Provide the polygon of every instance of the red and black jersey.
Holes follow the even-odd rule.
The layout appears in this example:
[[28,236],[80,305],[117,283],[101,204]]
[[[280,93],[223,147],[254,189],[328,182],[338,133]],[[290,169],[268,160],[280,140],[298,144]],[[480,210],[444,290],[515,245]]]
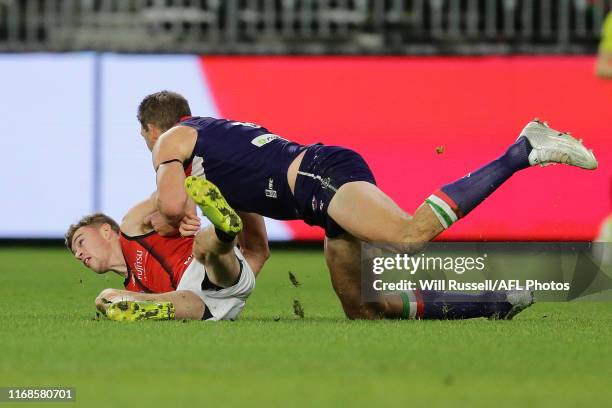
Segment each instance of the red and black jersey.
[[150,293],[162,293],[176,290],[177,286],[185,271],[192,261],[193,237],[184,237],[180,236],[164,237],[153,231],[147,234],[131,237],[121,233],[120,240],[121,247],[128,269],[128,276],[123,284],[128,291]]

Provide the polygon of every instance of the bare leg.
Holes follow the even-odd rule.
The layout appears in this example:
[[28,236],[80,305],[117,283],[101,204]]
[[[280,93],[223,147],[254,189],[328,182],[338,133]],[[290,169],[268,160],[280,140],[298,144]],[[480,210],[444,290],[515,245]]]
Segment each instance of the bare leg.
[[325,257],[330,272],[332,284],[340,300],[346,316],[351,319],[366,319],[397,318],[401,317],[402,311],[402,302],[399,295],[393,294],[381,296],[376,302],[363,303],[361,299],[361,267],[360,260],[361,242],[347,233],[338,237],[325,239]]
[[367,242],[403,243],[408,245],[407,250],[411,252],[419,249],[422,244],[428,242],[445,230],[436,216],[427,204],[422,204],[417,210],[414,216],[411,216],[400,208],[397,204],[376,186],[367,182],[359,181],[345,184],[340,187],[330,203],[328,210],[328,215],[352,235]]
[[97,309],[104,313],[108,304],[118,302],[123,300],[132,301],[155,301],[172,302],[175,308],[175,319],[193,319],[198,320],[202,319],[205,308],[203,301],[196,295],[190,291],[176,291],[157,294],[147,294],[115,289],[104,289],[98,296],[95,301]]
[[213,225],[199,231],[195,237],[193,249],[193,253],[196,259],[206,267],[207,275],[213,284],[225,288],[233,285],[239,277],[240,269],[240,264],[234,252],[235,240],[228,242],[221,241],[217,236]]

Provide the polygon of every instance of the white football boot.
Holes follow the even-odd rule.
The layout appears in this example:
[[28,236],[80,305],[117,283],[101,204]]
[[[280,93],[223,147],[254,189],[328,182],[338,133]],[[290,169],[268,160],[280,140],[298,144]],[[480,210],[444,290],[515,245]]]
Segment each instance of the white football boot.
[[519,313],[535,303],[535,299],[533,291],[527,290],[512,290],[507,293],[507,300],[512,306],[510,310],[504,315],[500,315],[500,319],[505,320],[510,320]]
[[591,149],[587,149],[582,143],[582,140],[578,140],[574,138],[568,133],[560,132],[549,127],[547,123],[534,119],[525,126],[519,137],[525,136],[528,140],[533,148],[529,156],[529,162],[532,166],[537,165],[544,166],[559,163],[570,165],[591,170],[598,168],[598,163]]

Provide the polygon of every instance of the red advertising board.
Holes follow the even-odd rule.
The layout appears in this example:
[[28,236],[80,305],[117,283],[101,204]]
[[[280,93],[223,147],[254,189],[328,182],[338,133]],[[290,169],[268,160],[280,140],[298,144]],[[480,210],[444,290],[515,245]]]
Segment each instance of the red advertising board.
[[[612,82],[594,77],[594,57],[385,58],[305,57],[205,57],[200,61],[221,116],[261,124],[284,137],[305,143],[320,142],[350,147],[361,153],[371,165],[380,187],[410,213],[438,187],[462,176],[493,159],[515,140],[523,126],[534,117],[546,120],[556,129],[570,131],[595,150],[600,167],[592,172],[561,166],[528,169],[515,175],[479,207],[439,238],[449,240],[589,240],[595,237],[600,222],[610,211],[610,158],[612,150]],[[322,238],[320,230],[293,221],[291,227],[297,239]]]

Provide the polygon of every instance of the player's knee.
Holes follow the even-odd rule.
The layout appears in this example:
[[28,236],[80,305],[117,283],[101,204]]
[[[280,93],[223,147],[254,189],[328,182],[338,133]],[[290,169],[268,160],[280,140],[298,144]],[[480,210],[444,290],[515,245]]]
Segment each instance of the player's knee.
[[367,314],[359,307],[344,307],[345,316],[349,319],[352,320],[367,320]]
[[386,307],[384,304],[376,302],[370,302],[368,303],[363,303],[355,305],[347,305],[343,304],[343,306],[346,317],[352,320],[377,320],[382,319],[385,315],[386,311]]
[[343,292],[336,289],[336,292],[340,298],[343,309],[347,318],[354,320],[377,320],[383,318],[387,314],[388,310],[387,311],[388,305],[382,298],[379,302],[362,302],[360,296],[354,293],[350,296]]

